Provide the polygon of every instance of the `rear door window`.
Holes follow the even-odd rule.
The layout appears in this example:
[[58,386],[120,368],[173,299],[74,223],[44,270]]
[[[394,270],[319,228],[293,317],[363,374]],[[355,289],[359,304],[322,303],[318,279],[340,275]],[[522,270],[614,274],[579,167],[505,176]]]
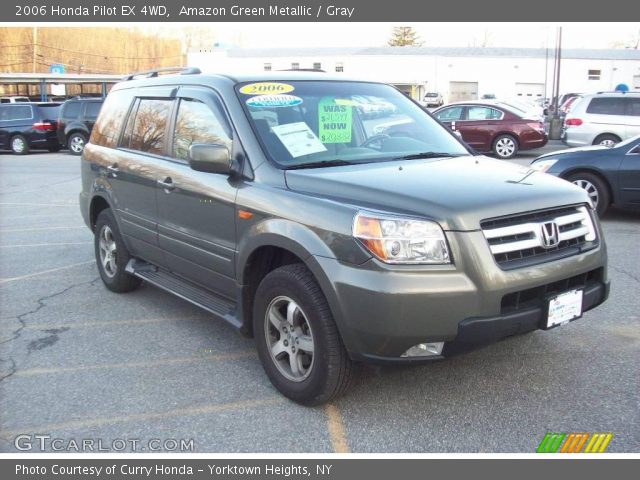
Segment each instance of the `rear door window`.
[[591,114],[612,115],[625,115],[625,98],[607,97],[601,98],[593,98],[587,108],[586,112]]
[[471,121],[494,120],[498,120],[502,118],[502,112],[496,109],[488,107],[478,106],[469,106],[467,112],[467,119]]
[[125,141],[128,140],[128,147],[125,143],[124,147],[146,153],[160,155],[164,154],[165,149],[166,133],[173,101],[169,99],[150,99],[140,98],[136,111],[131,114],[135,115],[131,124],[131,133]]

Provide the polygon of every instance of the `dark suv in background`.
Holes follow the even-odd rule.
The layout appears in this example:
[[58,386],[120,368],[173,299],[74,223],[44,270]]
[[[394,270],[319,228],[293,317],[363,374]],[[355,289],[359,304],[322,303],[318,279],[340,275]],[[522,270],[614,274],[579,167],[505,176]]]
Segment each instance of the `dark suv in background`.
[[57,129],[57,123],[60,107],[60,103],[8,103],[0,105],[0,148],[9,149],[15,154],[28,154],[31,149],[45,149],[55,153],[61,149],[56,133]]
[[75,98],[67,101],[63,104],[58,122],[58,140],[61,145],[68,148],[70,152],[75,155],[81,154],[88,140],[104,100],[100,98]]

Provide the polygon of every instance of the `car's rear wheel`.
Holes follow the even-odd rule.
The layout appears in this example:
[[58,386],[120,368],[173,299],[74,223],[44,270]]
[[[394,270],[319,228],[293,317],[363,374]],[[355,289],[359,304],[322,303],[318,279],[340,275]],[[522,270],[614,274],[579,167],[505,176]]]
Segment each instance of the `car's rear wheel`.
[[599,145],[608,147],[612,147],[621,141],[620,138],[612,134],[604,134],[600,135],[594,140],[593,145]]
[[506,134],[499,135],[494,141],[492,149],[494,153],[498,158],[503,159],[508,159],[512,158],[517,154],[518,150],[518,144],[517,140],[513,136]]
[[11,150],[14,154],[19,155],[24,155],[29,153],[29,146],[27,141],[25,137],[21,135],[16,135],[12,137],[10,144]]
[[71,154],[77,155],[81,155],[87,140],[85,135],[78,133],[73,133],[68,140],[68,147]]
[[94,239],[95,255],[98,269],[103,282],[108,289],[118,293],[122,293],[131,291],[137,288],[141,283],[141,279],[130,274],[125,271],[126,266],[131,257],[123,242],[114,216],[110,208],[101,211],[96,222],[96,226],[94,232]]
[[275,387],[284,395],[300,404],[315,405],[323,403],[339,395],[347,388],[353,372],[353,365],[343,345],[326,299],[311,272],[303,264],[293,264],[278,268],[267,275],[260,284],[256,293],[253,312],[254,330],[259,356],[266,373]]
[[568,177],[567,180],[578,186],[586,191],[599,216],[603,216],[609,207],[611,201],[608,187],[601,178],[596,175],[586,172],[579,172]]

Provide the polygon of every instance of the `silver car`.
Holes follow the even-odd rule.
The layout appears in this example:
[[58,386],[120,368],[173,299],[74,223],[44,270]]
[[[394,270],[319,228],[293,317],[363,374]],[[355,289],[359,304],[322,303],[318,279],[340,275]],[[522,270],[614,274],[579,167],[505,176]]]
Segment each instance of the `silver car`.
[[640,95],[633,93],[599,93],[584,95],[575,101],[573,106],[567,114],[564,123],[563,139],[566,144],[572,147],[592,145],[602,145],[610,147],[621,141],[640,134]]

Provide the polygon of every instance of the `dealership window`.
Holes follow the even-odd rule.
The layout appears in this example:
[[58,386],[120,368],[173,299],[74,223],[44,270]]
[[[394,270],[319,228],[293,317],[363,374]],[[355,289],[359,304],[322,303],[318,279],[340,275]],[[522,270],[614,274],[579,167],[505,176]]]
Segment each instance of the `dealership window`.
[[264,63],[264,71],[270,71],[272,70],[272,66],[271,63]]
[[316,70],[321,70],[322,68],[322,66],[320,62],[317,62],[313,63],[313,69]]
[[601,76],[601,70],[588,70],[588,79],[591,80],[600,80]]
[[295,62],[294,62],[292,63],[291,64],[291,69],[294,70],[299,70],[300,66],[299,68],[299,63]]
[[344,72],[344,66],[342,62],[337,62],[335,66],[335,71],[338,72]]

